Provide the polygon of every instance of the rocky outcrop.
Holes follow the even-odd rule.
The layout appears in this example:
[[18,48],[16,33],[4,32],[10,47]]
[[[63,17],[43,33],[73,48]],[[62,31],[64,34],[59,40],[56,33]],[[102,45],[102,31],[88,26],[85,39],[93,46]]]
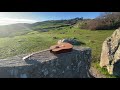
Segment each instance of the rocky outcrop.
[[10,58],[4,60],[0,60],[0,77],[7,78],[90,78],[89,70],[91,61],[91,50],[90,48],[80,47],[74,47],[72,51],[70,52],[58,54],[51,54],[49,50],[45,50],[43,51],[34,53],[24,57],[20,57],[18,58],[17,56],[13,58],[10,59]]
[[73,45],[77,45],[86,44],[77,40],[75,39],[77,38],[67,38],[65,39],[60,40],[59,39],[58,44],[65,42],[69,43]]
[[112,33],[111,37],[108,37],[103,43],[101,55],[100,64],[101,67],[107,67],[107,69],[109,73],[110,74],[117,75],[115,76],[120,76],[120,28],[116,30],[115,30],[113,34]]

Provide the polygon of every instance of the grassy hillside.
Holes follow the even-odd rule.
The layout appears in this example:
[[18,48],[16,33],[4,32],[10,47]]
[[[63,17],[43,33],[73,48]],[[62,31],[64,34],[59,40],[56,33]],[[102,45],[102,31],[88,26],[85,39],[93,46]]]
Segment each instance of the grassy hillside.
[[[90,47],[92,50],[92,65],[100,70],[104,74],[109,76],[109,75],[105,69],[101,69],[99,66],[99,63],[102,46],[103,41],[112,34],[114,30],[99,30],[94,31],[82,29],[79,28],[80,26],[85,24],[85,22],[83,21],[76,21],[72,20],[72,21],[61,20],[51,21],[39,22],[32,24],[19,24],[4,26],[0,26],[0,59],[1,59],[14,56],[17,55],[26,54],[42,50],[49,48],[52,45],[56,44],[58,40],[65,38],[77,38],[77,39],[86,44],[83,46]],[[46,28],[49,31],[45,32],[39,32]],[[76,22],[74,25],[73,22]],[[55,36],[56,38],[56,39],[54,38]]]
[[31,25],[33,30],[41,31],[46,30],[57,29],[61,29],[63,27],[72,26],[77,23],[77,22],[82,20],[82,18],[73,18],[75,19],[63,20],[54,20],[39,22],[35,23]]
[[19,35],[22,35],[27,33],[31,31],[30,26],[30,24],[23,23],[25,24],[16,24],[8,25],[0,26],[0,37],[11,37]]
[[32,23],[34,24],[21,23],[9,25],[0,26],[0,38],[5,37],[11,37],[23,35],[28,33],[29,32],[33,31],[31,30],[38,31],[47,31],[53,29],[59,29],[70,26],[70,27],[76,23],[78,23],[76,22],[82,19],[80,18],[73,18],[75,19],[63,20],[53,20],[40,22]]
[[[92,48],[92,51],[94,60],[99,60],[100,55],[101,51],[101,47],[104,40],[113,33],[114,30],[104,30],[104,31],[102,30],[96,31],[82,30],[77,28],[73,28],[71,29],[68,27],[65,28],[60,30],[51,30],[48,32],[42,32],[34,31],[30,32],[25,35],[18,36],[12,37],[10,37],[0,38],[0,58],[5,58],[9,56],[12,56],[20,54],[33,52],[41,50],[47,48],[52,45],[56,43],[57,41],[58,40],[64,38],[74,37],[83,42],[87,44],[85,45]],[[57,39],[52,38],[54,37],[57,37]],[[62,34],[63,33],[65,34]]]

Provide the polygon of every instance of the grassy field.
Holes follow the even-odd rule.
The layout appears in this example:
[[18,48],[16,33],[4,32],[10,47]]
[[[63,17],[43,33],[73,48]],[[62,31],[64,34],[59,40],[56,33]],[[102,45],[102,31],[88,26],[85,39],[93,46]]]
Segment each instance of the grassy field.
[[[83,45],[92,48],[92,63],[95,63],[92,65],[99,68],[97,64],[96,65],[94,64],[99,62],[101,50],[103,41],[112,34],[114,30],[99,30],[97,31],[83,30],[77,28],[73,28],[65,27],[65,28],[58,30],[51,30],[48,32],[44,32],[32,31],[24,35],[11,37],[0,38],[0,59],[1,59],[13,56],[22,54],[35,52],[38,51],[49,48],[52,45],[56,44],[59,39],[67,38],[71,38],[75,37],[76,38],[80,41],[85,43],[87,45]],[[56,39],[52,38],[54,37],[58,38]],[[102,71],[105,72],[107,71]]]
[[[87,46],[91,48],[92,48],[92,54],[94,58],[99,59],[101,51],[102,44],[104,40],[112,34],[114,30],[101,30],[97,31],[83,30],[77,28],[73,28],[71,29],[68,27],[65,28],[61,30],[51,30],[48,32],[42,32],[34,31],[30,32],[25,35],[18,36],[12,37],[10,37],[0,38],[0,58],[5,58],[9,56],[12,56],[25,53],[29,53],[45,49],[54,44],[60,39],[66,38],[70,38],[74,37],[78,39],[80,41],[85,43],[86,45],[84,46]],[[57,39],[52,38],[54,37],[57,37]]]

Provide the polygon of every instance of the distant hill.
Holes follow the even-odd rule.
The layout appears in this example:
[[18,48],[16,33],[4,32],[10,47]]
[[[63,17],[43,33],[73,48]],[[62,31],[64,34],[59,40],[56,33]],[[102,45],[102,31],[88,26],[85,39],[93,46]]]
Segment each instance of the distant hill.
[[30,24],[24,23],[17,23],[19,24],[14,24],[8,25],[0,26],[0,37],[4,37],[9,36],[7,37],[12,36],[21,35],[26,33],[30,31],[31,31]]
[[8,25],[0,26],[0,37],[10,37],[18,35],[22,35],[27,33],[33,30],[42,31],[47,31],[53,29],[57,29],[62,27],[71,26],[75,25],[78,21],[82,21],[84,19],[82,18],[73,18],[75,19],[63,20],[52,20],[40,22],[37,22],[32,24],[24,23],[20,23]]
[[73,18],[75,19],[63,20],[51,20],[47,21],[39,22],[32,24],[32,29],[35,30],[41,30],[48,29],[46,30],[53,29],[54,29],[67,26],[72,26],[78,22],[79,21],[84,19],[82,18]]
[[76,17],[78,18],[76,18],[65,20],[50,20],[46,21],[38,22],[32,24],[24,23],[20,23],[8,25],[0,26],[0,38],[3,37],[11,37],[16,36],[23,35],[34,30],[36,31],[45,32],[51,30],[59,30],[63,28],[70,27],[70,28],[73,27],[82,29],[93,30],[106,30],[115,29],[119,27],[120,27],[120,13],[116,12],[112,13],[106,13],[101,16],[98,17],[94,19],[83,19],[82,17],[80,18]]

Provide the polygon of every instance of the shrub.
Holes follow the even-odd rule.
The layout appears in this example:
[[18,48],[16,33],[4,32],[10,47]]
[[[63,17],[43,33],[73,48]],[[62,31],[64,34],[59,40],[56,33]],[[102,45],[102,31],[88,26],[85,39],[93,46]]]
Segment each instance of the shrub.
[[103,13],[98,17],[94,19],[84,22],[84,23],[81,27],[81,29],[85,29],[96,30],[103,30],[112,29],[116,29],[120,27],[120,12],[112,12],[114,13],[110,12],[106,12],[108,13]]

